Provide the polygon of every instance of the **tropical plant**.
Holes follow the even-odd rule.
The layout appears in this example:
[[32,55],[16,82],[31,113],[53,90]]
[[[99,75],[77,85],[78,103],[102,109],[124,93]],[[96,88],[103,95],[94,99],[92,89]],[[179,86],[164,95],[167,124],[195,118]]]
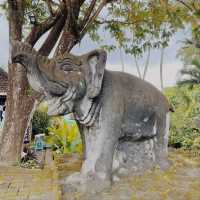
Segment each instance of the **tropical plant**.
[[200,129],[199,128],[196,123],[196,119],[199,118],[200,114],[200,105],[199,101],[200,95],[200,87],[199,85],[195,85],[192,90],[187,87],[188,86],[167,88],[165,91],[165,93],[170,103],[174,107],[175,111],[174,113],[171,113],[170,131],[169,140],[169,145],[175,147],[179,148],[180,147],[187,149],[195,149],[199,148]]
[[53,117],[55,118],[51,119],[51,125],[48,129],[49,132],[45,139],[46,144],[51,145],[52,149],[58,153],[63,153],[61,154],[70,153],[74,153],[76,152],[81,153],[82,151],[82,144],[81,139],[78,128],[75,122],[70,124],[65,122],[63,117]]
[[48,132],[49,121],[50,117],[48,116],[46,112],[43,112],[38,110],[34,113],[32,121],[32,131],[33,135],[34,135],[38,134],[43,133],[47,134]]
[[196,85],[200,84],[200,62],[197,60],[193,60],[191,64],[193,64],[187,68],[185,68],[180,71],[181,77],[182,75],[182,79],[177,82],[178,85],[181,86],[186,85],[190,86],[191,89],[194,85]]

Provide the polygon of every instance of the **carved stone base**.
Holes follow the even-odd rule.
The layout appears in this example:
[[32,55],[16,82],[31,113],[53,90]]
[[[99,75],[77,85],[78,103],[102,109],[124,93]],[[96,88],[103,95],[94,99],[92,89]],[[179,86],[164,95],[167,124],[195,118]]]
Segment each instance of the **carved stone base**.
[[118,180],[120,177],[129,175],[130,174],[138,173],[142,173],[146,170],[150,169],[155,166],[157,165],[161,167],[162,168],[167,168],[169,165],[166,157],[168,153],[163,151],[163,147],[158,148],[156,142],[156,138],[152,139],[146,140],[143,141],[131,142],[124,142],[118,145],[118,146],[115,152],[113,160],[113,180]]
[[[158,147],[156,138],[152,139],[134,142],[124,142],[118,145],[115,152],[113,159],[113,163],[112,180],[113,182],[118,181],[123,177],[131,175],[131,176],[139,174],[144,173],[144,171],[152,168],[155,166],[159,166],[163,169],[168,167],[169,165],[167,158],[167,152],[163,151],[164,147],[160,146]],[[75,192],[79,191],[85,193],[90,193],[97,192],[101,191],[106,188],[109,188],[110,184],[109,180],[103,180],[98,178],[95,173],[90,176],[85,176],[80,173],[76,173],[67,177],[64,181],[64,185],[65,191],[70,192]]]

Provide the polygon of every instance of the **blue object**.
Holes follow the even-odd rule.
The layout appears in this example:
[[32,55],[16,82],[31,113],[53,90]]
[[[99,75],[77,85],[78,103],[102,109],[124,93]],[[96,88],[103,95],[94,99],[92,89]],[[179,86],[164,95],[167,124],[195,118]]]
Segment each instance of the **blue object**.
[[44,139],[44,134],[38,134],[40,135],[35,135],[35,142],[34,140],[35,146],[35,151],[37,151],[44,150],[45,146]]
[[64,118],[64,122],[70,125],[75,125],[76,123],[76,121],[72,119],[69,118],[68,115],[65,115]]

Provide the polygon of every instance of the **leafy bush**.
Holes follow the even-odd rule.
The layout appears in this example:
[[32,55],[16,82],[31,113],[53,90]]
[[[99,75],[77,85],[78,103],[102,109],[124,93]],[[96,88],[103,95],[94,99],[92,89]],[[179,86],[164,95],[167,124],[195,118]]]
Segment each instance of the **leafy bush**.
[[32,122],[32,131],[34,135],[40,133],[44,133],[46,134],[45,138],[45,142],[46,144],[51,146],[53,150],[57,152],[58,153],[71,153],[78,152],[78,153],[82,152],[82,143],[78,128],[75,121],[67,121],[62,117],[49,117],[47,114],[48,109],[47,104],[43,101],[38,107],[35,113],[34,114]]
[[50,145],[52,146],[53,150],[57,152],[58,153],[74,153],[76,152],[81,153],[82,151],[82,144],[81,139],[78,128],[75,122],[70,124],[66,122],[65,121],[63,117],[55,117],[51,119],[51,125],[48,129],[49,133],[48,132],[48,136],[45,137],[45,142]]
[[195,122],[197,118],[200,118],[200,100],[199,102],[200,94],[200,86],[194,86],[192,90],[187,87],[174,87],[166,89],[165,93],[168,98],[170,103],[174,107],[175,111],[174,113],[171,113],[171,124],[170,128],[169,145],[173,146],[174,147],[182,147],[186,149],[198,148],[199,142],[198,138],[200,137],[200,130],[196,123]]
[[43,112],[38,110],[34,113],[32,123],[32,131],[33,135],[43,133],[47,134],[48,133],[49,119],[50,119],[46,112]]

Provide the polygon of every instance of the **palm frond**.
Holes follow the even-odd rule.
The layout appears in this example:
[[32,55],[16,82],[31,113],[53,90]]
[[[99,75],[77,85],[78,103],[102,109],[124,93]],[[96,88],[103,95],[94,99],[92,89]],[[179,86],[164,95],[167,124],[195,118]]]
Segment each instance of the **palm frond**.
[[191,64],[195,66],[194,67],[198,69],[199,71],[200,69],[200,61],[196,59],[194,59]]
[[190,85],[191,86],[198,84],[200,84],[200,81],[196,79],[182,79],[184,80],[179,80],[177,83],[178,86]]
[[182,76],[187,75],[191,78],[199,79],[200,81],[200,70],[198,70],[195,68],[191,69],[182,69],[180,72]]

